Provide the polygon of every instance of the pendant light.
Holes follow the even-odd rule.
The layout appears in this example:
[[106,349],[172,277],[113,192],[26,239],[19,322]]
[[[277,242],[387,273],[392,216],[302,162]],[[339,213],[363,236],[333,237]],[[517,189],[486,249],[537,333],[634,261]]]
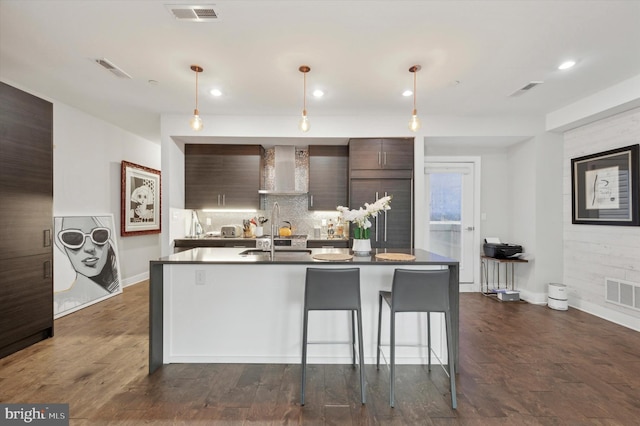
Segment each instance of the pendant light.
[[409,70],[413,75],[414,79],[413,90],[413,107],[412,116],[409,122],[409,129],[414,132],[418,131],[421,127],[421,123],[419,118],[417,117],[416,100],[416,73],[421,69],[421,65],[413,65]]
[[306,65],[299,66],[299,71],[303,73],[303,108],[302,115],[299,122],[299,129],[303,132],[308,132],[310,128],[310,124],[307,116],[306,103],[306,74],[310,71],[310,67]]
[[190,69],[196,73],[196,87],[195,98],[196,102],[193,116],[190,120],[190,125],[193,130],[199,131],[203,128],[203,124],[202,120],[199,115],[198,106],[198,74],[202,72],[203,68],[197,65],[191,65]]

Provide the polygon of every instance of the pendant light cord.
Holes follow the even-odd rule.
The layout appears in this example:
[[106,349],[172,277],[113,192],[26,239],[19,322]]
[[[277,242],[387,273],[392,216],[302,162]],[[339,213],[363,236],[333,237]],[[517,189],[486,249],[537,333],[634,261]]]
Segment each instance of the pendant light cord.
[[303,115],[306,115],[306,72],[304,72],[303,75]]
[[196,86],[195,91],[196,107],[196,111],[198,111],[198,76],[199,72],[196,71]]
[[417,70],[414,70],[413,75],[414,73],[414,83],[413,92],[414,96],[413,103],[413,115],[417,114],[416,113],[416,96],[417,98],[416,89],[416,76]]

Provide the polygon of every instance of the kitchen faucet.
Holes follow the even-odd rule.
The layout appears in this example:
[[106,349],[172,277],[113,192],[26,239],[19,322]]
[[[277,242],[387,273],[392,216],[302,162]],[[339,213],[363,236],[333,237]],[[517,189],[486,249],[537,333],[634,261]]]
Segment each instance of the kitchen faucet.
[[[271,242],[270,246],[271,254],[271,259],[273,260],[275,256],[275,245],[274,241],[275,237],[275,233],[278,232],[278,227],[280,215],[280,208],[278,203],[274,201],[271,213],[271,231],[270,236]],[[277,215],[276,213],[277,210]]]

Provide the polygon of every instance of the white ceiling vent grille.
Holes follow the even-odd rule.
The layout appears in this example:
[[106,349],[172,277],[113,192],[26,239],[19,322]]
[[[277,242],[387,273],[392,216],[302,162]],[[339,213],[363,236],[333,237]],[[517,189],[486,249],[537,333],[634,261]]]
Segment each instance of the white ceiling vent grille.
[[212,4],[208,4],[206,5],[196,5],[192,6],[184,5],[165,5],[168,10],[176,20],[194,22],[215,22],[219,20],[218,15],[214,9]]
[[526,93],[535,87],[539,85],[545,83],[542,81],[530,81],[530,82],[515,91],[511,94],[510,93],[509,97],[514,97],[519,96],[525,93]]
[[120,68],[118,67],[108,60],[104,58],[100,58],[102,59],[95,59],[96,63],[97,63],[115,75],[120,78],[132,79],[132,77]]

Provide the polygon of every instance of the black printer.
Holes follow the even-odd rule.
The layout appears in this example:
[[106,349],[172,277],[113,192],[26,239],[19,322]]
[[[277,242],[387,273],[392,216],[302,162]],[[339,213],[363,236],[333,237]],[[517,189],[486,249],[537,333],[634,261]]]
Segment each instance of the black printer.
[[523,249],[521,245],[512,244],[504,243],[487,243],[485,239],[485,242],[483,248],[485,256],[502,259],[511,257],[519,253],[523,253]]

